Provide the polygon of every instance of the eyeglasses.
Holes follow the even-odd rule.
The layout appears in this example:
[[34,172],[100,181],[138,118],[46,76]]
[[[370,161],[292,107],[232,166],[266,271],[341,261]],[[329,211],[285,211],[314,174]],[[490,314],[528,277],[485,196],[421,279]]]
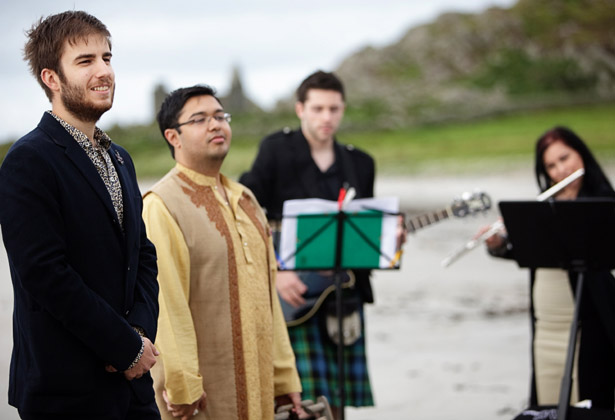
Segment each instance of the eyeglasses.
[[185,125],[192,125],[199,126],[208,125],[212,118],[219,123],[224,123],[222,122],[231,123],[231,113],[222,113],[224,114],[219,114],[211,116],[205,116],[186,121],[186,122],[176,124],[173,128],[178,128]]

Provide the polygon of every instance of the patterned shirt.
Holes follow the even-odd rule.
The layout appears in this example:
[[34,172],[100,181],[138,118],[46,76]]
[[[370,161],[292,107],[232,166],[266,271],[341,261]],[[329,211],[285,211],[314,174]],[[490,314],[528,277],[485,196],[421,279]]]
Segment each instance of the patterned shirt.
[[123,231],[123,201],[121,185],[115,168],[108,153],[111,145],[111,140],[107,134],[97,127],[95,128],[94,139],[96,145],[95,147],[85,134],[50,111],[46,111],[57,120],[78,143],[91,160],[102,179],[109,193],[120,224]]

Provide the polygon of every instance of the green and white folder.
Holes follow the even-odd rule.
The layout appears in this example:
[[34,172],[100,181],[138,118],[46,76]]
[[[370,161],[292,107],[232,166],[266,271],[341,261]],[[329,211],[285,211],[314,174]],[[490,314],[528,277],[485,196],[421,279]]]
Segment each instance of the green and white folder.
[[[336,268],[336,254],[339,217],[338,202],[319,199],[303,199],[301,200],[289,200],[284,203],[279,254],[283,269],[294,270],[322,270]],[[396,233],[398,221],[399,201],[397,197],[358,199],[348,203],[344,209],[342,243],[340,269],[383,269],[398,268],[396,261]]]

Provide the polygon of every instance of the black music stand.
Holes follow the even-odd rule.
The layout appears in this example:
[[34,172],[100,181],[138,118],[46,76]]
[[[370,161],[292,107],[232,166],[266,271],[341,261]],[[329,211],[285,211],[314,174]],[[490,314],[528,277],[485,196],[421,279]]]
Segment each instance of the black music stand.
[[[384,216],[398,215],[401,213],[391,213],[386,211],[370,208],[365,213],[349,212],[341,210],[324,215],[325,221],[307,237],[302,239],[295,252],[291,255],[282,257],[282,263],[287,263],[289,259],[293,258],[304,248],[314,241],[325,235],[328,228],[335,228],[334,243],[335,254],[333,264],[313,266],[309,268],[300,268],[300,270],[333,270],[336,299],[336,312],[338,332],[337,357],[338,367],[338,379],[340,390],[340,420],[345,420],[345,393],[344,343],[343,326],[343,304],[342,295],[343,271],[351,269],[383,269],[378,266],[367,266],[363,263],[351,258],[352,249],[358,244],[346,245],[344,241],[346,230],[353,231],[355,240],[363,241],[363,245],[382,256],[388,261],[395,262],[395,255],[388,256],[383,254],[379,247],[361,227],[361,222],[376,218],[380,219]],[[323,214],[305,214],[300,217],[308,217],[323,218]],[[398,269],[400,264],[395,264],[391,269]],[[297,216],[282,216],[287,217],[299,217]]]
[[[514,253],[513,257],[521,268],[560,268],[577,273],[574,314],[571,326],[565,367],[557,410],[559,420],[567,420],[570,409],[569,405],[572,383],[572,375],[579,323],[579,314],[583,289],[584,274],[588,271],[611,270],[615,268],[615,240],[615,200],[603,199],[580,199],[573,201],[501,201],[499,205]],[[573,418],[582,418],[583,409],[577,409]],[[603,413],[608,418],[615,418],[615,413]]]

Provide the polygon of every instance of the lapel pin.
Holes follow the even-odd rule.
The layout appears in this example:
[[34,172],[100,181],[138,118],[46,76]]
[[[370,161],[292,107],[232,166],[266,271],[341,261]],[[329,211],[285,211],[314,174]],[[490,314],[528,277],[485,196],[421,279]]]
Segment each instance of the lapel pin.
[[120,165],[123,165],[124,163],[124,161],[122,157],[119,152],[120,151],[115,150],[115,155]]

